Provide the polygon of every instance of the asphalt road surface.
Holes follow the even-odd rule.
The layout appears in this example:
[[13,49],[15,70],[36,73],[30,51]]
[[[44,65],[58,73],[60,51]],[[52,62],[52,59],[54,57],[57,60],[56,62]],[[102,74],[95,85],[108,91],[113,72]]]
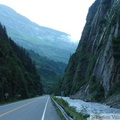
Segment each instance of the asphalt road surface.
[[13,103],[0,106],[0,120],[61,120],[56,111],[51,101],[50,96],[46,95],[44,96],[43,96],[31,99],[25,100],[18,102]]

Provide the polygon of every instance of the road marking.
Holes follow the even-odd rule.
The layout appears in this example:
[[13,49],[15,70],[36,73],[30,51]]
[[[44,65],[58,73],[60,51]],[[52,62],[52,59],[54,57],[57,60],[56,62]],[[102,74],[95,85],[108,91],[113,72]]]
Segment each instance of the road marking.
[[41,120],[44,120],[46,109],[48,104],[49,98],[50,97],[48,97],[44,110]]
[[22,108],[30,104],[31,104],[37,100],[33,100],[35,101],[32,101],[28,103],[18,107],[8,111],[4,113],[0,114],[0,117],[2,117],[10,113]]

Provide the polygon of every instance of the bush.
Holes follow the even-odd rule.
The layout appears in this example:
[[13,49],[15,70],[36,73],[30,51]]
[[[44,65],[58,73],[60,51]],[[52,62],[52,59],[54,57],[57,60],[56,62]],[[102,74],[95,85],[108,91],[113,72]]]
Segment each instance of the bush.
[[94,101],[98,101],[98,102],[103,100],[104,98],[104,92],[105,92],[103,87],[101,83],[100,85],[100,83],[98,80],[97,81],[95,76],[92,76],[90,80],[90,87],[89,88],[90,94],[93,93],[94,93],[94,95],[92,99]]

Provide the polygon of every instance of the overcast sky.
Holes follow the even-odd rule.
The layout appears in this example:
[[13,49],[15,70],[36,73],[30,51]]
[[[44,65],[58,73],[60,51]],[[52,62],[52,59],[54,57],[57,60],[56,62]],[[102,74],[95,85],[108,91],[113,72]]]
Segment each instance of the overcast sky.
[[3,4],[8,6],[14,9],[14,10],[30,19],[30,20],[39,24],[40,25],[45,26],[59,30],[67,33],[72,35],[77,41],[80,39],[81,33],[83,29],[88,11],[88,10],[91,5],[95,0],[0,0],[0,4]]

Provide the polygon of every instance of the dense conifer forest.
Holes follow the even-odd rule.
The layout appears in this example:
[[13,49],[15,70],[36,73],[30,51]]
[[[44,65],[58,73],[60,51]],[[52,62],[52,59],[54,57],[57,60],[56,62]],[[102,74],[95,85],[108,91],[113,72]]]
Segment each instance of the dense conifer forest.
[[11,38],[8,37],[6,30],[6,28],[0,24],[0,102],[7,100],[20,99],[28,98],[33,97],[37,95],[41,95],[42,93],[42,86],[40,77],[37,72],[36,69],[35,65],[32,61],[25,49],[22,48],[17,45],[13,42]]

